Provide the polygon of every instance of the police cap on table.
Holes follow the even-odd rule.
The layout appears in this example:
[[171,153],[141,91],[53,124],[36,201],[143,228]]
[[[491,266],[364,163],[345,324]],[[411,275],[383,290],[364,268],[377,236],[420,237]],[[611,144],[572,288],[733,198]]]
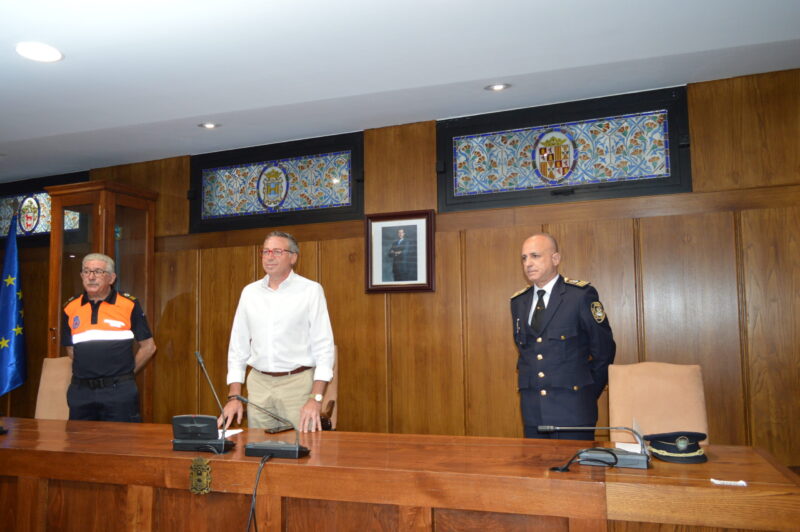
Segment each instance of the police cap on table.
[[652,456],[664,461],[678,463],[702,463],[708,461],[704,449],[700,447],[700,442],[706,439],[707,435],[703,433],[693,432],[683,432],[676,432],[645,435],[644,438],[648,443]]

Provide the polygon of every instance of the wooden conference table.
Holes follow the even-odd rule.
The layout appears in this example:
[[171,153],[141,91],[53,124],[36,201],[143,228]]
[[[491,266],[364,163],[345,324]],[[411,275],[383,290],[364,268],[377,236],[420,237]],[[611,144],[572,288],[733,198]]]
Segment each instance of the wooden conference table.
[[[800,530],[800,479],[765,453],[748,447],[711,445],[706,464],[685,465],[654,461],[649,470],[615,469],[574,465],[567,473],[550,472],[550,466],[562,464],[582,446],[580,442],[420,435],[326,432],[301,435],[301,442],[311,449],[311,456],[298,460],[274,459],[266,463],[258,485],[256,514],[260,530],[623,530],[669,528],[636,523],[661,523],[699,527],[780,530]],[[266,439],[263,431],[250,429],[232,437],[237,446],[226,455],[171,451],[171,425],[109,423],[0,418],[9,433],[0,437],[0,527],[4,530],[97,530],[164,531],[244,530],[260,458],[244,456],[244,443]],[[190,467],[195,457],[208,458],[211,471],[211,494],[191,494]],[[709,479],[747,482],[747,487],[713,485]],[[293,440],[292,432],[266,437]]]

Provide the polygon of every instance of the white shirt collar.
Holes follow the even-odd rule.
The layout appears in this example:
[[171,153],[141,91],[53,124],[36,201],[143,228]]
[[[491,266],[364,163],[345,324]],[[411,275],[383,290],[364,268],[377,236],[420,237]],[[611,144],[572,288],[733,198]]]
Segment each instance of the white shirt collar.
[[[283,288],[288,287],[291,283],[292,278],[296,275],[292,269],[289,274],[286,279],[285,279],[279,284],[278,289],[279,290]],[[262,279],[262,286],[269,290],[274,290],[269,287],[269,276],[267,273]]]

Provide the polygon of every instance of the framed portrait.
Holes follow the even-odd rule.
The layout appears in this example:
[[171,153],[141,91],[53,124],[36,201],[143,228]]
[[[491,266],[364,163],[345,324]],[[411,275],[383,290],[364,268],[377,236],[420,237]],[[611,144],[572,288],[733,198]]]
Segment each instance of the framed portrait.
[[366,292],[391,292],[434,291],[434,210],[381,214],[367,215],[365,221],[366,261]]

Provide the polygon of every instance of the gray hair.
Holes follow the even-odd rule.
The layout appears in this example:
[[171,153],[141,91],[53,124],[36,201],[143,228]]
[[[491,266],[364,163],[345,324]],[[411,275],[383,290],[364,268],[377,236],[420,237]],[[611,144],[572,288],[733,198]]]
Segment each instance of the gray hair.
[[294,236],[288,233],[280,231],[274,231],[269,233],[264,240],[265,241],[272,237],[277,237],[286,238],[289,242],[289,248],[291,252],[299,255],[299,246]]
[[87,261],[103,261],[107,264],[106,268],[112,273],[115,273],[115,264],[114,260],[110,257],[106,255],[99,253],[91,253],[82,258],[82,267],[84,267]]

